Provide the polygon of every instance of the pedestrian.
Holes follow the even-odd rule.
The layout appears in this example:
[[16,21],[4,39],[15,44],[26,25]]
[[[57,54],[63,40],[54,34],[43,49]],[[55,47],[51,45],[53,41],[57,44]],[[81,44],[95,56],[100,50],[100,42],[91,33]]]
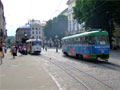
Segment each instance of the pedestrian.
[[5,46],[4,49],[5,53],[7,53],[7,46]]
[[21,55],[22,57],[23,54],[23,52],[22,54],[23,50],[22,46],[19,46],[19,52]]
[[45,48],[44,44],[42,46],[44,51],[44,46]]
[[17,57],[17,50],[15,46],[13,46],[12,51],[13,58],[14,60],[16,55]]
[[58,46],[59,46],[57,41],[56,44],[56,52],[58,52]]
[[45,51],[47,51],[47,45],[45,45]]
[[4,57],[3,47],[4,46],[0,45],[0,66],[2,64],[2,60]]
[[45,44],[45,51],[47,51],[47,46],[48,46],[46,42]]

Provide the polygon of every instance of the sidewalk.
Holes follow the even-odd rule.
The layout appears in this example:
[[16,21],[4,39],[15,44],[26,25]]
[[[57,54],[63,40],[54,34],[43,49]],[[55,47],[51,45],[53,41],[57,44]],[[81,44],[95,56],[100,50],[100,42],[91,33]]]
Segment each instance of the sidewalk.
[[0,90],[58,90],[58,88],[54,81],[51,78],[42,66],[41,63],[38,62],[31,57],[33,56],[28,55],[22,56],[18,55],[15,59],[13,59],[11,53],[10,55],[9,50],[7,54],[6,53],[4,60],[3,58],[3,63],[4,64],[0,65]]

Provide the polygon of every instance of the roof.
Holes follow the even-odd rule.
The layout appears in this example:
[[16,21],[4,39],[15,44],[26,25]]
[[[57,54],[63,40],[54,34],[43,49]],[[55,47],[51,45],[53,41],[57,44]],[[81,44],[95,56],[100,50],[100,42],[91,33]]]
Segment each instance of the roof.
[[76,0],[68,0],[67,2],[67,6],[68,5]]
[[41,41],[41,39],[30,39],[25,42],[37,41]]
[[20,26],[22,27],[18,27],[21,28],[30,28],[30,26]]
[[77,37],[90,36],[103,35],[108,35],[108,32],[104,31],[89,31],[91,32],[86,32],[78,34],[72,35],[73,36],[68,36],[61,39],[63,40],[71,38]]
[[68,9],[67,7],[66,9],[61,12],[60,14],[64,15],[64,13],[67,13]]

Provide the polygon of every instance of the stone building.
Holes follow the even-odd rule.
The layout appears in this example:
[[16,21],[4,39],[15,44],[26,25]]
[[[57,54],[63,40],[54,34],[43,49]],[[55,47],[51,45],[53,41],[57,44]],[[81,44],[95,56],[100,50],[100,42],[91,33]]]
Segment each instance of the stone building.
[[26,26],[19,27],[16,31],[16,40],[18,44],[22,44],[25,43],[24,40],[29,39],[39,39],[43,40],[44,39],[44,35],[43,30],[44,25],[41,24],[39,20],[32,20],[28,21],[28,22]]
[[4,14],[4,8],[2,3],[1,0],[0,1],[0,41],[1,39],[4,40],[7,38],[7,34],[6,25]]
[[30,39],[31,35],[30,34],[30,26],[24,26],[17,28],[16,33],[16,40],[18,44],[21,44],[25,42],[22,40],[26,39]]
[[42,39],[43,40],[44,39],[43,26],[40,21],[41,20],[31,20],[28,22],[30,26],[30,31],[31,35],[30,38],[33,39]]
[[68,6],[67,12],[68,22],[68,30],[67,35],[69,35],[79,33],[84,32],[84,30],[81,24],[78,23],[77,20],[76,21],[73,17],[73,8],[75,5],[75,1],[77,0],[68,0],[67,4]]
[[68,12],[67,14],[68,10],[68,8],[67,8],[61,12],[60,15],[63,15],[68,16]]

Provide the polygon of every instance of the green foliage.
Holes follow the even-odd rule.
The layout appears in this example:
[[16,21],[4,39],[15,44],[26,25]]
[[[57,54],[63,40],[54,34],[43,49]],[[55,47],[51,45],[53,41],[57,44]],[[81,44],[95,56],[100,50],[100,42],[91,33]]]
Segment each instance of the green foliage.
[[76,6],[74,8],[74,18],[78,20],[79,23],[83,23],[84,21],[85,25],[85,28],[100,28],[104,30],[108,31],[110,40],[110,44],[112,41],[112,39],[111,39],[113,35],[112,34],[112,33],[114,29],[114,27],[113,22],[114,22],[120,25],[120,1],[116,0],[115,1],[113,0],[76,0]]
[[[89,27],[89,26],[89,24],[91,28],[91,26],[93,26],[102,21],[100,20],[102,19],[104,23],[104,20],[108,22],[109,22],[109,20],[113,21],[117,23],[119,22],[120,18],[120,1],[106,0],[76,0],[76,6],[74,8],[74,16],[75,16],[74,18],[78,20],[79,23],[81,23],[85,22],[86,27]],[[92,22],[95,22],[94,25],[91,25],[90,24],[92,24]]]
[[47,24],[44,29],[45,37],[46,35],[47,39],[51,39],[50,38],[54,39],[57,34],[59,39],[60,39],[65,36],[65,31],[67,31],[67,26],[68,28],[67,24],[68,26],[68,21],[66,16],[62,15],[58,15],[60,16],[53,18],[53,20],[49,20],[47,23]]

